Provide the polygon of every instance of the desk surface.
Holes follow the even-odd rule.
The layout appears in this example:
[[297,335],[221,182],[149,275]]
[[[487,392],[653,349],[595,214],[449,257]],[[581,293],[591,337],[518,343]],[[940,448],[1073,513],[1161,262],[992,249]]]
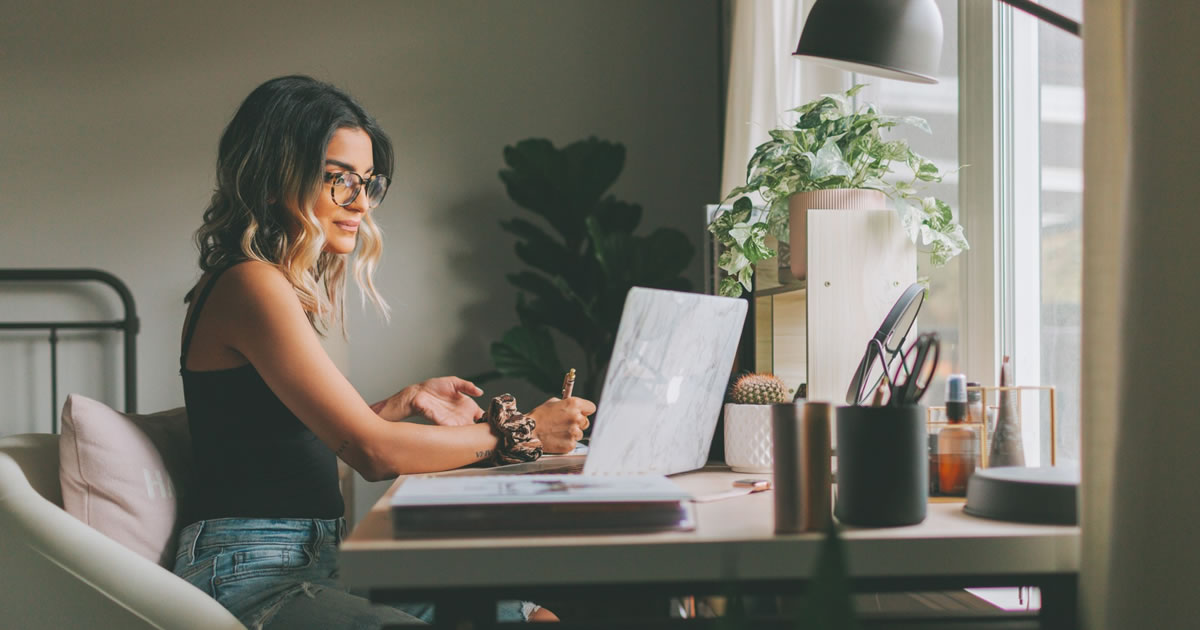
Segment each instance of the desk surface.
[[[350,587],[399,589],[489,586],[488,576],[502,576],[505,585],[703,582],[804,579],[811,571],[823,536],[815,534],[776,535],[773,530],[773,498],[770,492],[696,504],[696,531],[629,535],[556,536],[397,540],[392,537],[388,500],[403,477],[374,506],[341,547],[342,578]],[[1079,527],[1005,523],[964,515],[961,503],[930,503],[926,520],[919,525],[894,528],[846,528],[842,531],[852,578],[875,578],[1073,574],[1079,570]],[[733,480],[747,477],[720,466],[672,477],[678,484],[698,496],[728,490]],[[537,571],[511,571],[514,566],[537,567]]]

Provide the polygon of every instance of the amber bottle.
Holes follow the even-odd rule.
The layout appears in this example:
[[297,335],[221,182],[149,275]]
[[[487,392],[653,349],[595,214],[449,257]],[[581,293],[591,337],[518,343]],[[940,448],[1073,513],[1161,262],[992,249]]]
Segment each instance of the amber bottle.
[[938,492],[945,496],[965,496],[968,479],[978,466],[978,435],[972,427],[962,425],[967,415],[967,402],[965,376],[958,374],[948,377],[946,409],[948,424],[938,434]]

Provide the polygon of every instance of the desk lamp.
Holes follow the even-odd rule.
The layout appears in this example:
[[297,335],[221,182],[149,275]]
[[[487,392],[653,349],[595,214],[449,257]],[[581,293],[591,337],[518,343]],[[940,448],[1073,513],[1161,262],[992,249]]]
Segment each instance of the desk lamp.
[[[795,55],[853,72],[913,82],[934,84],[943,38],[943,26],[941,14],[934,0],[818,0],[809,12]],[[1077,36],[1080,31],[1080,23],[1029,0],[998,0]]]
[[[810,11],[794,55],[853,72],[912,82],[934,84],[943,41],[943,24],[940,12],[934,0],[818,0]],[[966,512],[973,515],[1001,520],[1066,524],[1077,523],[1078,472],[1051,467],[994,468],[977,471],[968,482]],[[1029,0],[998,0],[1077,36],[1081,33],[1079,23]]]

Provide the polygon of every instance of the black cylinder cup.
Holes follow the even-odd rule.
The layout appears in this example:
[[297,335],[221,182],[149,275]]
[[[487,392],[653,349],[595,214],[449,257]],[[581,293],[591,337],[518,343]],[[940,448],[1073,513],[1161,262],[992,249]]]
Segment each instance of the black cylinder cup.
[[925,410],[921,405],[904,406],[842,406],[837,409],[836,444],[836,500],[834,514],[840,522],[847,525],[874,527],[887,527],[917,524],[925,519],[928,496],[928,461]]

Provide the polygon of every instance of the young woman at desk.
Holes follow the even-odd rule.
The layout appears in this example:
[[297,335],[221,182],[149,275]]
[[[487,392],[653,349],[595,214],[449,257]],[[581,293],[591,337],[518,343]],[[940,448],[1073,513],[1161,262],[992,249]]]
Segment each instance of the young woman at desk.
[[[345,528],[335,458],[341,458],[370,481],[410,473],[446,470],[483,460],[512,447],[513,436],[478,420],[485,414],[471,398],[484,393],[473,384],[455,377],[434,378],[405,388],[384,401],[369,406],[323,351],[317,332],[344,325],[345,280],[350,268],[362,292],[386,315],[387,307],[371,280],[381,249],[381,233],[371,216],[387,190],[394,164],[390,139],[356,101],[334,87],[304,76],[274,78],[253,90],[220,138],[216,189],[197,235],[203,276],[188,295],[190,305],[182,336],[181,369],[195,457],[196,485],[184,506],[175,572],[222,603],[250,628],[360,628],[416,620],[401,610],[429,621],[430,606],[380,607],[348,594],[337,584],[336,551]],[[528,412],[533,421],[533,436],[547,453],[570,452],[595,409],[591,401],[552,399]],[[500,621],[554,619],[553,614],[528,603],[510,602],[500,606]],[[417,414],[434,425],[397,422]]]

